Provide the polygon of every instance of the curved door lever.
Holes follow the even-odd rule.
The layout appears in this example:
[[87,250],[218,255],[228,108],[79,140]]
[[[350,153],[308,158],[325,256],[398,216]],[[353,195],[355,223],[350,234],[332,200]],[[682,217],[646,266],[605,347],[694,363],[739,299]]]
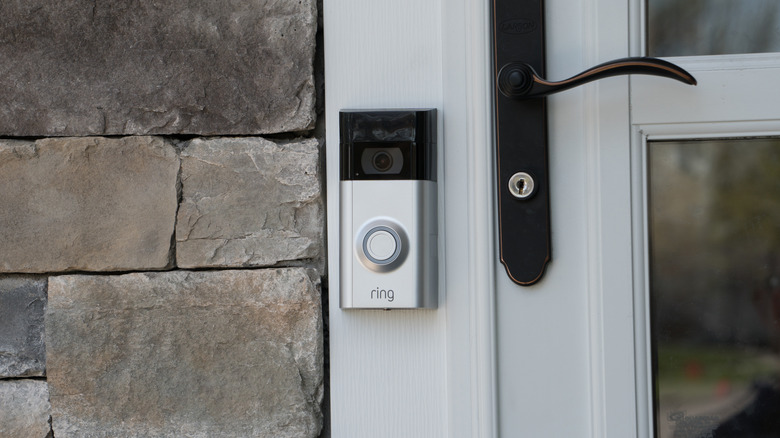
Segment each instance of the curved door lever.
[[600,79],[613,76],[632,74],[654,75],[677,80],[690,85],[696,85],[697,81],[690,73],[678,66],[662,59],[646,57],[630,57],[611,61],[598,65],[568,79],[557,82],[551,82],[540,77],[529,64],[520,62],[511,62],[506,64],[499,70],[496,82],[499,90],[506,97],[516,99],[543,97]]
[[[697,80],[685,70],[664,60],[642,57],[623,58],[601,64],[563,81],[553,82],[545,79],[544,0],[491,0],[493,8],[493,58],[495,142],[497,167],[496,176],[498,210],[499,257],[510,279],[515,283],[526,286],[535,284],[542,279],[547,266],[552,259],[550,208],[550,187],[548,173],[546,96],[561,91],[599,79],[622,74],[645,74],[662,76],[695,86]],[[659,86],[676,87],[676,83]]]

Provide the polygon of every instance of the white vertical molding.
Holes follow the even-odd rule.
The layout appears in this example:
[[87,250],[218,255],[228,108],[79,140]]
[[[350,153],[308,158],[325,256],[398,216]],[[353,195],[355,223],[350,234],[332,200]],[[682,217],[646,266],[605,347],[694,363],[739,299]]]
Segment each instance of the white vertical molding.
[[643,56],[647,55],[646,50],[646,37],[647,33],[646,24],[646,0],[629,0],[629,47],[631,56]]
[[[598,150],[599,138],[598,83],[586,88],[583,93],[582,110],[584,117],[584,142],[586,150],[586,188],[588,186],[586,208],[588,225],[587,230],[587,252],[589,333],[591,410],[590,423],[590,436],[595,438],[607,436],[606,425],[604,358],[603,351],[603,280],[600,267],[603,256],[601,226],[601,196],[599,180],[600,167]],[[586,64],[584,68],[601,63],[599,58],[598,21],[598,7],[591,1],[585,1],[583,5],[583,57]]]
[[493,228],[494,218],[493,167],[492,76],[490,42],[490,2],[482,0],[452,0],[442,10],[443,35],[445,43],[443,49],[444,126],[447,184],[445,188],[447,248],[447,311],[449,418],[449,437],[497,437],[497,415],[495,369],[494,270],[495,258]]
[[646,256],[649,246],[647,196],[648,192],[647,167],[647,139],[639,127],[633,126],[631,131],[632,151],[633,227],[635,238],[633,252],[634,267],[635,351],[637,418],[637,438],[649,438],[655,436],[653,432],[655,426],[652,421],[653,416],[651,366],[650,362],[651,352],[651,343],[649,327],[650,315],[649,292],[649,260]]
[[473,412],[474,422],[474,436],[487,438],[498,436],[497,422],[496,367],[495,281],[494,276],[496,261],[494,224],[496,208],[494,186],[494,149],[492,92],[493,88],[490,25],[490,1],[471,1],[469,5],[468,26],[470,36],[466,60],[467,82],[467,109],[469,113],[470,128],[469,133],[470,171],[469,180],[469,247],[473,248],[469,287],[473,325],[470,342],[472,351],[472,385],[475,396]]
[[[338,114],[340,109],[357,108],[432,107],[442,109],[442,77],[441,0],[324,0],[326,104],[326,131],[328,247],[330,301],[331,429],[334,437],[409,437],[432,438],[447,436],[446,304],[436,310],[401,310],[387,311],[339,309],[339,133]],[[444,293],[441,302],[447,301]]]
[[[632,239],[631,147],[629,109],[629,78],[622,77],[599,81],[585,91],[584,110],[586,117],[587,180],[588,192],[588,240],[589,334],[592,402],[591,407],[591,436],[615,438],[635,437],[637,433],[637,413],[635,391],[636,378],[634,364],[634,329]],[[589,66],[629,55],[629,0],[585,0],[587,12],[585,17],[584,54]]]

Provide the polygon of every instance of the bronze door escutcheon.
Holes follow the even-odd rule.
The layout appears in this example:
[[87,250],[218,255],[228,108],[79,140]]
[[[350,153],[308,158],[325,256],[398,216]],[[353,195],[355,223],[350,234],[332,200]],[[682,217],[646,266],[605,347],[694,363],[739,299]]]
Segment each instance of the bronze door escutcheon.
[[493,67],[495,81],[494,102],[495,117],[500,259],[512,281],[525,286],[534,284],[542,278],[547,265],[551,260],[549,181],[548,169],[546,96],[596,80],[612,76],[630,74],[645,74],[665,77],[696,86],[696,79],[682,68],[662,59],[643,57],[624,58],[601,64],[563,81],[553,82],[545,79],[544,4],[543,0],[493,0]]

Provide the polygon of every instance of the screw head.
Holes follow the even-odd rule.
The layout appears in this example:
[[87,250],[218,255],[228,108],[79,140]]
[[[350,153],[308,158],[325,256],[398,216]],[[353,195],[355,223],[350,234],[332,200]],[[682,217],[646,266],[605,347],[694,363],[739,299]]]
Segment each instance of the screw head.
[[535,193],[535,183],[533,177],[529,174],[525,172],[516,172],[509,180],[508,187],[511,194],[516,198],[525,200],[529,198]]

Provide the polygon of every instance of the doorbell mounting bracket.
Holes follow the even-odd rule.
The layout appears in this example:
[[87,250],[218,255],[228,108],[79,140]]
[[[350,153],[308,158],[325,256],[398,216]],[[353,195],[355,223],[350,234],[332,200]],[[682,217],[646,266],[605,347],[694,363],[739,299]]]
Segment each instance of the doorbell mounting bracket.
[[437,117],[435,109],[395,109],[391,110],[344,110],[340,112],[340,308],[349,309],[437,308],[438,303],[438,256],[436,158],[437,140]]

